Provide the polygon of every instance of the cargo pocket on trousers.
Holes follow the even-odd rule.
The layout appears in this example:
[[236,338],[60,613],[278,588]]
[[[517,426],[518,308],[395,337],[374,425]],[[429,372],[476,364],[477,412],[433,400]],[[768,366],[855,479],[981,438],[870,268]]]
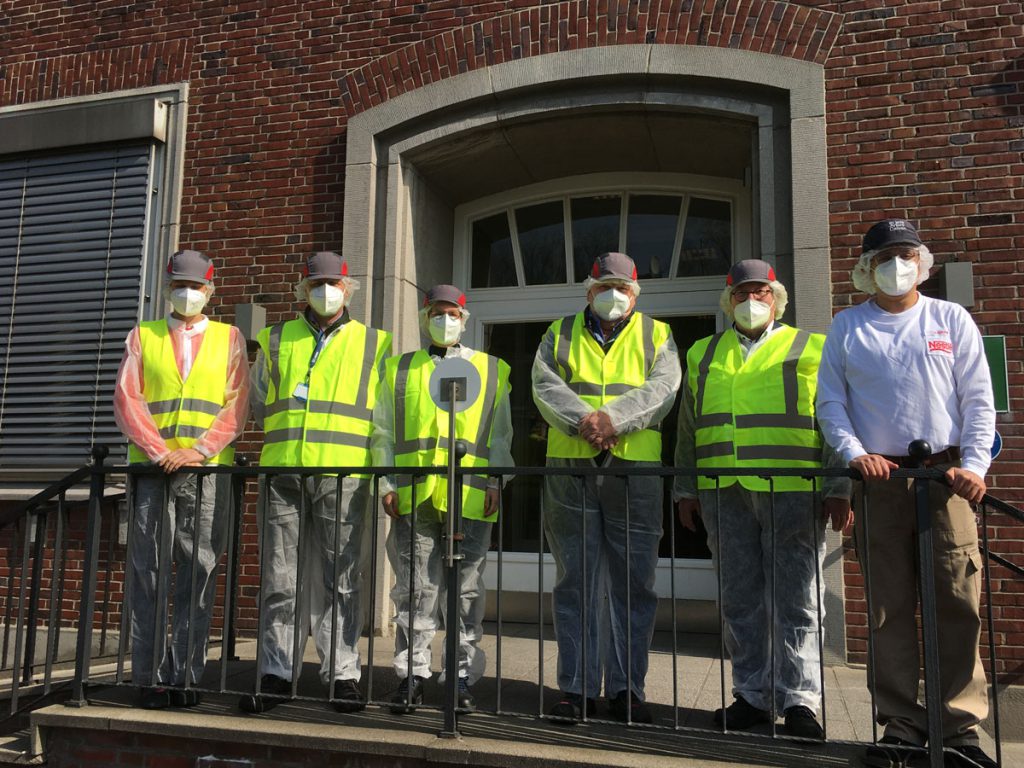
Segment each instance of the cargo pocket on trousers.
[[981,554],[976,544],[969,544],[951,550],[948,554],[949,582],[951,596],[958,600],[966,600],[977,606],[980,589],[980,577],[983,565]]

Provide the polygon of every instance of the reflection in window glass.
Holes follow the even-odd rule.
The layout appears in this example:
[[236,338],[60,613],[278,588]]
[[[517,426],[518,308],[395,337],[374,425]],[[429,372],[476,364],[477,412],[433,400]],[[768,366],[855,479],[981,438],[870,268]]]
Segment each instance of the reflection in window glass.
[[472,239],[472,251],[471,280],[473,288],[516,286],[517,281],[512,244],[508,224],[507,214],[504,212],[473,222]]
[[678,220],[682,199],[676,196],[658,195],[631,195],[629,199],[626,252],[636,263],[639,279],[662,278],[669,276]]
[[562,201],[558,200],[515,209],[515,216],[525,280],[527,284],[550,284],[566,282],[565,254],[565,233]]
[[619,232],[621,195],[604,195],[595,197],[573,198],[571,203],[574,277],[575,282],[582,282],[589,274],[595,258],[603,253],[619,250]]
[[689,203],[677,272],[678,277],[726,274],[731,266],[732,256],[731,229],[731,211],[729,202],[694,197]]

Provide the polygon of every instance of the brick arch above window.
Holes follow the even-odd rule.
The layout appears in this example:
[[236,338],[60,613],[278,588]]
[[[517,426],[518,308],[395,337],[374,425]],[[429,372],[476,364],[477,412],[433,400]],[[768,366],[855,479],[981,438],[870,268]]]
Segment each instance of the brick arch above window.
[[381,104],[394,97],[453,76],[499,64],[550,53],[613,45],[679,45],[734,49],[823,64],[841,29],[843,14],[777,0],[740,0],[734,3],[668,0],[652,0],[647,4],[630,3],[622,11],[615,5],[569,0],[475,21],[413,44],[365,64],[340,80],[341,99],[349,116]]

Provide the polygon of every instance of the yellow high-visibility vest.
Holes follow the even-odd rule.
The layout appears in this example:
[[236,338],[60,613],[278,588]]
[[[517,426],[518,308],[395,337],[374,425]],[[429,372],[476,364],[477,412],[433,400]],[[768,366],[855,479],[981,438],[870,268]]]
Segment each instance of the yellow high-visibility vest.
[[[447,466],[449,445],[449,414],[436,406],[430,395],[429,384],[436,365],[425,349],[390,358],[385,361],[385,377],[394,398],[395,441],[394,460],[397,467]],[[509,394],[509,366],[501,359],[476,351],[468,360],[480,373],[481,389],[475,401],[467,408],[455,414],[456,436],[467,444],[467,452],[460,462],[461,467],[481,467],[481,475],[463,475],[462,514],[465,518],[495,520],[495,516],[484,518],[484,500],[488,479],[485,469],[490,463],[490,446],[494,420],[500,400]],[[444,513],[448,508],[448,484],[446,475],[432,474],[414,478],[397,474],[396,481],[400,514],[411,514],[414,495],[418,511],[426,501],[434,509]]]
[[[224,406],[230,351],[230,325],[209,320],[199,351],[186,380],[182,380],[176,361],[170,332],[166,319],[140,322],[139,333],[143,367],[143,392],[151,415],[168,449],[190,448],[206,433]],[[220,453],[206,460],[205,464],[232,464],[234,456],[234,446],[229,446]],[[143,463],[149,461],[147,454],[132,443],[129,447],[129,463]]]
[[389,333],[368,327],[352,319],[337,330],[322,349],[314,365],[310,365],[316,342],[315,332],[302,317],[263,329],[257,338],[269,369],[269,380],[264,421],[264,443],[260,458],[261,466],[305,466],[309,467],[368,466],[370,462],[369,442],[372,429],[371,415],[379,389],[379,367],[390,348],[391,338]]
[[[586,328],[583,312],[557,320],[550,327],[555,339],[554,354],[558,372],[571,389],[585,402],[595,409],[644,384],[655,362],[657,352],[671,335],[668,325],[635,311],[628,322],[606,353]],[[661,440],[660,425],[652,425],[645,429],[619,436],[619,441],[611,451],[614,456],[631,461],[661,461]],[[547,456],[561,458],[590,458],[600,452],[582,438],[565,434],[556,428],[548,429]]]
[[[696,457],[697,468],[761,468],[768,467],[821,468],[822,439],[815,420],[815,401],[818,370],[825,336],[782,325],[745,359],[739,340],[732,329],[702,339],[694,344],[687,353],[687,379],[694,402]],[[772,484],[762,477],[720,477],[721,488],[738,481],[743,487],[755,491],[811,491],[813,487],[810,481],[797,477],[777,477]],[[705,490],[715,488],[715,479],[698,477],[698,487]]]

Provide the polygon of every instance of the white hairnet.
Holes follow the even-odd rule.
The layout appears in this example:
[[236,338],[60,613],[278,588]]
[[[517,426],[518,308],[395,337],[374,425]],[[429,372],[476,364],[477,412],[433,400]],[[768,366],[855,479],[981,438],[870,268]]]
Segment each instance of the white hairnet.
[[[775,319],[782,317],[788,305],[788,293],[784,285],[777,280],[769,282],[768,284],[772,291],[775,301]],[[734,309],[731,302],[731,296],[734,286],[726,286],[720,295],[720,307],[724,314],[731,320],[733,316]]]
[[637,281],[627,280],[619,277],[609,276],[602,278],[595,278],[589,275],[583,282],[583,287],[585,295],[589,295],[590,289],[595,285],[607,283],[623,284],[631,287],[633,292],[634,297],[639,297],[641,290],[640,286]]
[[[877,249],[863,253],[852,271],[851,279],[854,286],[861,291],[873,295],[877,292],[877,288],[871,267],[872,260],[882,249]],[[926,246],[922,245],[916,247],[919,258],[919,273],[917,282],[918,286],[927,279],[934,264],[934,257]]]
[[[346,301],[346,307],[351,297],[360,287],[360,282],[353,278],[345,276],[340,278],[340,281],[343,285],[347,296]],[[304,304],[308,302],[308,286],[309,278],[304,278],[294,287],[294,294],[297,300]]]

